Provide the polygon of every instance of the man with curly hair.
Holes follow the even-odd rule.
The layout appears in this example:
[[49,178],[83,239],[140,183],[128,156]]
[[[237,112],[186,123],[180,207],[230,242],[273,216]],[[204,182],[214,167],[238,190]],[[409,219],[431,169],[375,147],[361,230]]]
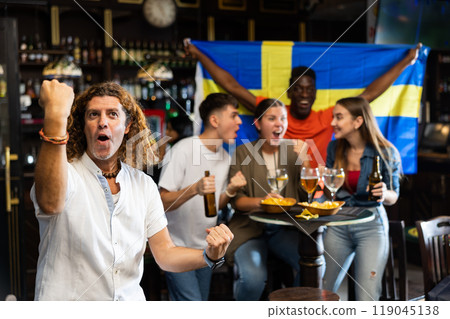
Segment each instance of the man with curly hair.
[[66,85],[55,80],[43,82],[40,95],[40,103],[45,112],[44,126],[40,133],[43,141],[35,172],[35,182],[31,194],[40,228],[41,238],[37,271],[35,300],[146,300],[139,283],[143,272],[143,256],[147,240],[157,263],[162,269],[179,273],[213,265],[223,257],[233,235],[225,225],[208,228],[206,236],[207,247],[204,251],[174,246],[167,229],[167,222],[158,189],[150,177],[134,167],[140,160],[139,156],[126,156],[127,141],[133,142],[144,150],[141,155],[147,160],[147,152],[151,152],[151,140],[142,132],[147,128],[145,118],[138,104],[121,86],[113,83],[96,84],[80,95],[72,106],[74,91]]

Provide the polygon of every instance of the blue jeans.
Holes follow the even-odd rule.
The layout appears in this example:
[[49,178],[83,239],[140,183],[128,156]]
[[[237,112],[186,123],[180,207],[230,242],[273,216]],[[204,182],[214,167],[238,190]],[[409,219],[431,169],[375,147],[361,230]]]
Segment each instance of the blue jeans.
[[212,271],[208,266],[197,270],[180,273],[165,272],[166,280],[169,292],[170,300],[175,301],[208,301],[211,279],[212,275]]
[[382,287],[381,283],[388,256],[389,246],[388,227],[388,221],[384,207],[372,208],[375,214],[375,220],[367,223],[343,226],[328,227],[324,240],[326,267],[323,284],[323,288],[331,291],[336,292],[340,286],[350,266],[354,258],[355,278],[355,294],[356,300],[363,301],[378,301],[380,296]]
[[296,272],[296,276],[294,285],[298,286],[299,280],[299,265],[298,242],[299,235],[297,230],[273,225],[266,225],[263,236],[248,241],[241,245],[236,251],[234,255],[235,264],[238,278],[234,282],[234,298],[239,301],[250,300],[258,301],[263,292],[267,279],[267,256],[269,250],[277,257],[289,264]]

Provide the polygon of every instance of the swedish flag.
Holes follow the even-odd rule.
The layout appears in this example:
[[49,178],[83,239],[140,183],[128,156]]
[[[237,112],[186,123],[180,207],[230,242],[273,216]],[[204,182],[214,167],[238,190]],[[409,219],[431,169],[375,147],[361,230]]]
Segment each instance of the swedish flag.
[[[226,70],[243,86],[257,96],[277,98],[289,105],[286,91],[289,86],[289,80],[292,67],[302,65],[311,67],[316,73],[317,98],[313,106],[314,111],[333,107],[338,99],[361,94],[366,86],[383,74],[404,57],[412,46],[402,45],[341,44],[317,43],[271,42],[228,42],[217,41],[213,42],[193,41],[196,46],[219,66]],[[422,47],[418,60],[414,65],[407,67],[388,90],[370,104],[382,132],[398,149],[402,158],[404,174],[417,173],[418,119],[425,72],[426,61],[429,51],[429,47]],[[196,106],[201,102],[201,95],[205,96],[214,92],[224,92],[200,66],[196,76],[197,89]],[[239,109],[243,123],[239,131],[237,144],[258,138],[252,122],[254,118],[248,110],[241,106]]]

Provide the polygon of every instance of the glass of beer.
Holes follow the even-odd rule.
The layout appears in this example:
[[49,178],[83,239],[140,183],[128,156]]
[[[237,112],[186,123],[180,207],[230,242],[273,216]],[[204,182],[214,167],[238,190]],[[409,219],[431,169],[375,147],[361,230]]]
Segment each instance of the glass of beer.
[[312,195],[317,186],[319,178],[319,172],[318,168],[311,168],[303,167],[301,171],[301,184],[302,186],[308,194],[308,203],[312,203]]
[[267,180],[270,187],[272,193],[279,194],[286,185],[287,185],[288,181],[288,177],[287,170],[285,169],[273,169],[267,171]]
[[323,175],[324,184],[329,190],[331,194],[331,200],[334,201],[337,190],[343,185],[345,178],[345,174],[343,169],[342,168],[338,169],[332,168],[325,168]]

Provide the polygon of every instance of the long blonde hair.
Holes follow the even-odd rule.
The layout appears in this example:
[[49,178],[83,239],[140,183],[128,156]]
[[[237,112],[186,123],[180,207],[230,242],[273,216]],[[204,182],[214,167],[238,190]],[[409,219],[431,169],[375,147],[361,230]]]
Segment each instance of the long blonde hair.
[[[136,101],[126,90],[116,83],[110,82],[106,82],[96,84],[92,86],[77,97],[71,110],[71,113],[68,119],[68,132],[70,136],[67,146],[67,155],[69,162],[75,158],[79,158],[83,155],[87,148],[87,144],[86,137],[84,133],[85,119],[85,111],[90,100],[95,97],[109,96],[116,97],[120,102],[126,114],[126,126],[131,120],[130,130],[125,136],[118,151],[118,160],[122,161],[136,168],[145,169],[150,165],[157,162],[157,155],[154,150],[154,141],[151,137],[151,133],[148,128],[145,116],[139,105]],[[129,139],[133,139],[132,154],[126,154],[126,144]],[[141,152],[137,159],[136,147],[140,148]]]
[[[387,140],[382,133],[379,128],[369,103],[367,100],[361,97],[351,97],[347,98],[343,98],[336,102],[336,105],[339,105],[345,108],[351,115],[355,119],[360,116],[363,118],[363,123],[358,129],[365,143],[373,146],[381,158],[389,172],[390,183],[390,187],[392,190],[392,168],[388,161],[391,159],[396,159],[400,160],[399,152],[392,143]],[[348,164],[347,157],[347,152],[350,145],[346,139],[338,139],[337,143],[334,167],[338,168],[342,167],[346,172]]]

